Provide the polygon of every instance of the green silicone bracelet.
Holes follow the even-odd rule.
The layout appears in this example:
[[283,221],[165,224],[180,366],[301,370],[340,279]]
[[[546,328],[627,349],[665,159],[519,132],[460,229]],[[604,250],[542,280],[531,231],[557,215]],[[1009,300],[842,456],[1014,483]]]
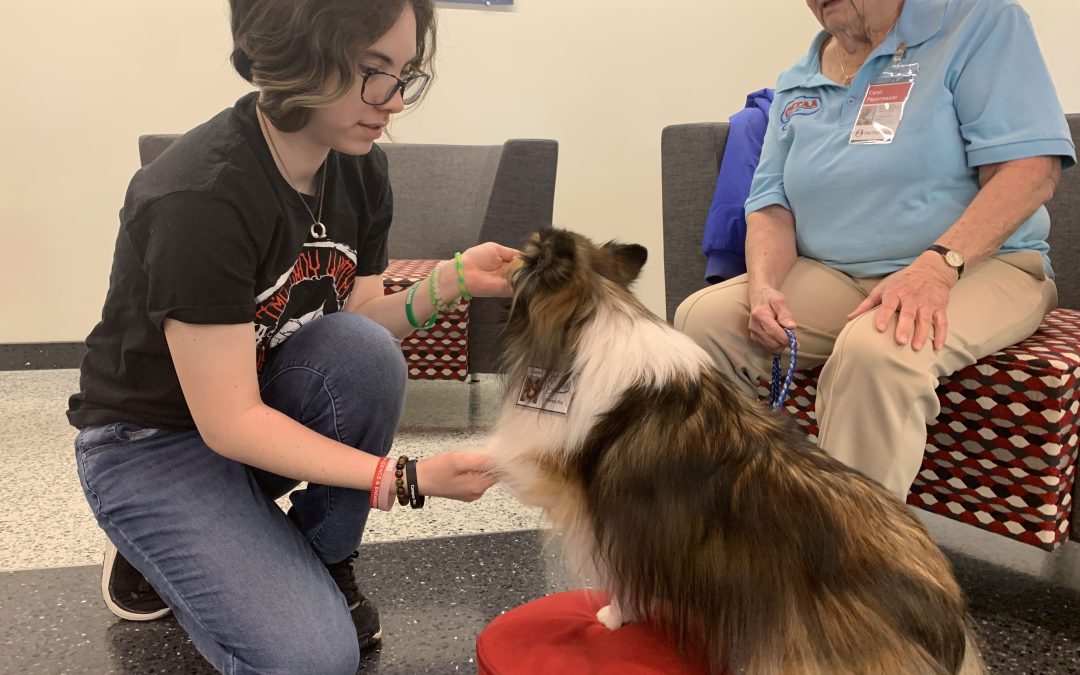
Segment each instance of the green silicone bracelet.
[[413,301],[418,287],[423,281],[418,281],[411,286],[407,292],[405,303],[405,309],[407,318],[411,326],[416,329],[429,329],[435,325],[437,316],[437,312],[432,314],[428,321],[423,324],[418,323],[415,317],[413,309]]
[[464,268],[462,260],[462,254],[458,251],[455,255],[455,262],[457,273],[458,288],[462,298],[467,302],[473,298],[466,288],[464,274]]

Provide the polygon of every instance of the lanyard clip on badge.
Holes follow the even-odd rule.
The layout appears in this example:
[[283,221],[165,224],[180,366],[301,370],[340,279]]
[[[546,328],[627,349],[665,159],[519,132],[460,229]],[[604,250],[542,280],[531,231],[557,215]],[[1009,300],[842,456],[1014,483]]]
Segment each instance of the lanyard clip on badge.
[[919,71],[919,63],[902,63],[907,51],[906,42],[900,42],[894,54],[891,64],[884,69],[867,90],[849,139],[849,144],[891,144],[897,132],[907,102]]

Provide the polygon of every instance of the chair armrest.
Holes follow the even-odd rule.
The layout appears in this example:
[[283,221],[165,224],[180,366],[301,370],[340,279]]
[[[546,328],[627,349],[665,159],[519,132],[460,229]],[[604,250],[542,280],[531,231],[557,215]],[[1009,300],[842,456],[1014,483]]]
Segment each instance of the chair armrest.
[[558,143],[552,140],[514,139],[505,143],[477,242],[492,241],[519,249],[533,232],[551,227],[558,153]]
[[181,134],[150,134],[139,136],[138,143],[141,166],[145,166],[151,163],[155,159],[178,138]]
[[[491,241],[515,248],[521,248],[533,232],[551,228],[558,153],[558,143],[552,140],[515,139],[505,142],[477,243]],[[498,371],[498,356],[501,350],[499,339],[508,313],[509,300],[494,298],[478,298],[471,301],[469,353],[470,373],[490,373]]]
[[727,138],[728,123],[695,123],[669,126],[662,131],[661,145],[664,260],[667,319],[671,321],[680,302],[695,291],[707,285],[704,279],[706,260],[701,251],[705,222],[715,189],[721,158]]
[[[1051,226],[1049,238],[1051,264],[1054,268],[1060,307],[1080,309],[1080,265],[1076,265],[1080,257],[1080,165],[1063,171],[1053,199],[1047,205]],[[1066,117],[1074,143],[1080,150],[1080,114],[1068,114]]]
[[503,146],[483,146],[387,143],[380,146],[387,155],[391,186],[394,198],[394,222],[389,234],[389,257],[399,259],[448,259],[457,251],[463,251],[477,241],[503,151]]

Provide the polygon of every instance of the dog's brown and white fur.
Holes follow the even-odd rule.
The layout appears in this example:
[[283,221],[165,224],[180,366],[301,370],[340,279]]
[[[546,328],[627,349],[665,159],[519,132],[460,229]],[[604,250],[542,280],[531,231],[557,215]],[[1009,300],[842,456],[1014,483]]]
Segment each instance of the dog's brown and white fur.
[[[628,290],[646,259],[641,246],[613,244],[597,247],[582,236],[552,229],[532,237],[511,275],[514,297],[504,340],[510,394],[485,450],[498,459],[510,489],[525,502],[543,507],[562,536],[562,547],[571,569],[610,591],[612,600],[597,616],[610,629],[645,616],[670,632],[680,643],[701,645],[714,672],[812,675],[985,672],[968,625],[965,602],[948,563],[907,508],[878,485],[819,452],[787,418],[745,398],[718,374],[705,351],[644,308]],[[553,382],[570,381],[575,391],[566,415],[517,405],[517,394],[529,366],[543,369]]]

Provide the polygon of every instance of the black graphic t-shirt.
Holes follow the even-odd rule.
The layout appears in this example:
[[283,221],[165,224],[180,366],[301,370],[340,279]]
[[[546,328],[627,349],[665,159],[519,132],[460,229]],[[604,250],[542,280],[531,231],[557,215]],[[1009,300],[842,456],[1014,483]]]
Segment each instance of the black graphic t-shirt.
[[[70,398],[68,418],[77,428],[123,420],[168,429],[195,428],[173,366],[162,327],[166,318],[194,324],[253,323],[258,367],[263,365],[267,353],[307,322],[343,308],[357,276],[380,275],[387,267],[387,237],[393,211],[385,152],[375,146],[367,156],[350,156],[331,151],[323,171],[327,171],[322,220],[328,237],[319,241],[310,236],[311,216],[276,167],[255,117],[256,94],[252,94],[177,140],[159,158],[133,176],[121,214],[109,287],[101,320],[86,339],[87,353],[81,366],[80,392]],[[308,198],[311,211],[318,214],[318,203]]]

